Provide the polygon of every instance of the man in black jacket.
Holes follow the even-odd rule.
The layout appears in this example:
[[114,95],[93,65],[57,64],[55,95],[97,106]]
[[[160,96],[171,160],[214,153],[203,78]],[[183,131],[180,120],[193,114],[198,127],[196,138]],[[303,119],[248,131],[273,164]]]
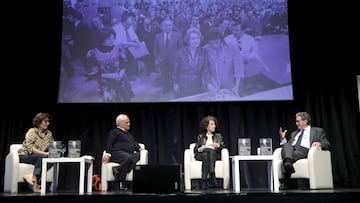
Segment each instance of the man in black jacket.
[[110,131],[108,137],[106,148],[106,154],[102,160],[105,163],[110,161],[121,164],[120,166],[114,167],[113,170],[114,175],[117,181],[120,181],[120,189],[124,189],[122,187],[126,177],[127,173],[131,171],[135,166],[137,162],[140,158],[140,150],[141,150],[140,146],[133,136],[129,131],[130,127],[130,120],[128,116],[124,114],[119,114],[116,119],[116,128],[111,130]]

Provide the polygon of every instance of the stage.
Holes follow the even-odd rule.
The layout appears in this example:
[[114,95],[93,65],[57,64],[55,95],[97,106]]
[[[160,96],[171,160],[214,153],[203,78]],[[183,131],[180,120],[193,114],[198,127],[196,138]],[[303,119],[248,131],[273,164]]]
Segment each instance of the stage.
[[80,195],[76,192],[62,192],[52,193],[50,192],[43,195],[39,193],[24,192],[16,194],[2,193],[1,196],[1,202],[20,202],[55,203],[59,202],[66,203],[86,203],[95,202],[99,203],[118,202],[125,202],[129,203],[138,202],[175,203],[180,202],[198,203],[207,202],[229,203],[250,202],[255,203],[259,202],[274,203],[285,202],[283,203],[296,202],[317,203],[321,202],[328,203],[337,202],[348,203],[357,202],[360,197],[360,188],[339,188],[328,190],[311,190],[307,189],[285,190],[277,192],[269,192],[265,190],[244,190],[240,192],[233,192],[232,188],[231,190],[214,189],[212,188],[207,190],[192,190],[175,193],[165,194],[141,193],[132,193],[132,191],[100,192],[96,191],[91,193],[85,193],[84,195]]

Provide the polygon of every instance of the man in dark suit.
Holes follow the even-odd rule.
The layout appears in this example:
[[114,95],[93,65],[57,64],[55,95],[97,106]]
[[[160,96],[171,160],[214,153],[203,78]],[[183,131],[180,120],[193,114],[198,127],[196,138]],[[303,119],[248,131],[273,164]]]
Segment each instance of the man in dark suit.
[[324,129],[319,127],[313,127],[310,125],[311,119],[309,113],[305,112],[298,112],[296,115],[296,125],[298,126],[298,130],[291,132],[291,136],[288,142],[286,136],[287,129],[283,131],[281,126],[279,130],[280,138],[280,145],[282,145],[282,154],[283,164],[282,170],[284,181],[280,189],[287,189],[291,175],[295,171],[293,167],[293,163],[298,160],[303,158],[307,158],[308,152],[310,147],[315,147],[320,148],[325,150],[329,150],[330,144],[326,136]]
[[154,48],[155,64],[160,71],[161,75],[161,79],[163,88],[163,93],[165,94],[173,90],[173,81],[171,81],[171,73],[173,72],[174,60],[176,56],[177,51],[183,46],[183,39],[180,33],[173,30],[173,21],[169,18],[165,18],[161,24],[162,32],[156,34],[154,42]]

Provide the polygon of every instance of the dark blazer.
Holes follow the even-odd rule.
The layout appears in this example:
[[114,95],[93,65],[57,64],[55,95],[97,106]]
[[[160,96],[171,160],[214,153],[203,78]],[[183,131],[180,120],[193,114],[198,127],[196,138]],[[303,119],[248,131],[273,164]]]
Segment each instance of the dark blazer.
[[171,34],[168,47],[165,46],[164,33],[165,32],[158,33],[156,34],[153,47],[154,47],[154,54],[156,58],[160,61],[162,61],[168,59],[173,60],[175,57],[178,49],[179,50],[182,46],[183,48],[183,39],[180,33],[173,31],[172,30]]
[[[321,144],[321,148],[325,150],[329,150],[331,145],[327,138],[326,134],[323,128],[317,127],[311,127],[310,130],[310,146],[311,146],[313,142],[320,142]],[[291,133],[291,137],[289,141],[291,143],[293,143],[294,140],[296,135],[299,131],[300,130],[296,130]]]
[[135,152],[139,152],[140,150],[140,146],[133,136],[129,131],[127,132],[124,131],[119,128],[111,129],[108,135],[106,148],[106,152],[111,154],[114,151],[123,151],[131,154]]

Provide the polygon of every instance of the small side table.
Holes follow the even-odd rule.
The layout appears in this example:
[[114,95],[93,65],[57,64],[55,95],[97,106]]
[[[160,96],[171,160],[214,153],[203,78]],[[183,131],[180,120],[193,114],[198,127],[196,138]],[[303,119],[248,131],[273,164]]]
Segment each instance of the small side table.
[[89,166],[87,170],[87,192],[90,193],[92,192],[92,185],[93,167],[93,163],[94,157],[86,155],[78,158],[63,157],[55,158],[43,158],[42,161],[41,187],[41,194],[45,194],[46,192],[46,174],[49,162],[50,163],[52,163],[54,168],[53,179],[53,192],[56,191],[57,187],[58,173],[58,164],[63,163],[79,163],[80,165],[79,187],[79,194],[84,194],[84,189],[85,165],[89,163]]
[[267,162],[268,180],[268,188],[270,191],[274,191],[273,177],[272,164],[273,156],[271,155],[249,155],[245,156],[235,155],[237,156],[232,156],[230,157],[232,162],[233,187],[235,192],[240,192],[241,183],[240,178],[240,161],[265,161]]

